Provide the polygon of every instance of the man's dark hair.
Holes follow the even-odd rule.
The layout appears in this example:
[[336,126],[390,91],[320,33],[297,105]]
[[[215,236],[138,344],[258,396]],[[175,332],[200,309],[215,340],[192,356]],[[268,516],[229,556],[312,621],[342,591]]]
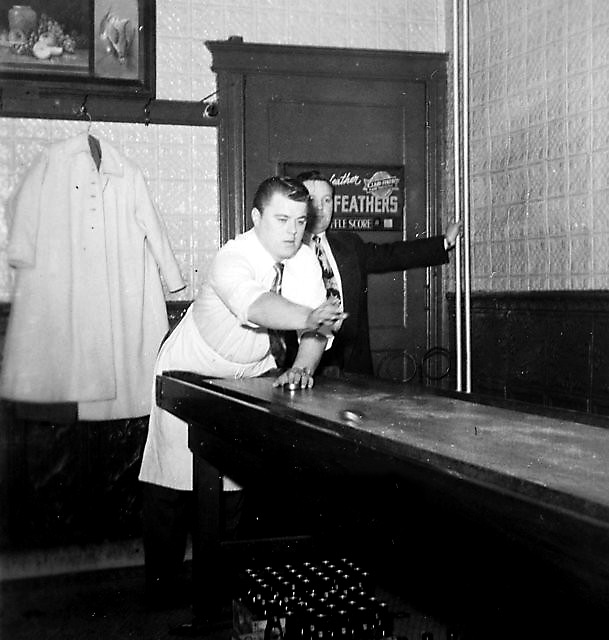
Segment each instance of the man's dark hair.
[[329,179],[324,176],[320,171],[316,170],[309,170],[311,171],[302,172],[298,174],[296,179],[304,183],[306,181],[319,181],[324,182],[329,185],[332,190],[332,194],[334,195],[334,186]]
[[259,186],[254,196],[253,203],[253,207],[257,209],[262,213],[264,209],[275,193],[279,193],[294,201],[306,203],[309,201],[309,192],[300,180],[288,177],[278,176],[274,176],[264,180]]

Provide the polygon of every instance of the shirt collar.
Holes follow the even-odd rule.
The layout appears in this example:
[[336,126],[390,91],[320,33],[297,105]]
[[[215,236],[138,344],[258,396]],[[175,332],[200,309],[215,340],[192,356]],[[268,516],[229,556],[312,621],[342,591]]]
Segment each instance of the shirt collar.
[[[270,269],[272,269],[274,264],[277,262],[262,244],[259,239],[254,227],[253,227],[244,233],[248,236],[252,244],[252,247],[256,254],[258,254],[262,263]],[[281,261],[281,262],[285,263],[285,260]]]
[[314,243],[315,238],[319,238],[322,243],[325,242],[326,234],[325,230],[323,232],[315,234],[309,233],[307,233],[307,237],[303,240],[303,244],[308,244],[310,245]]
[[[124,167],[120,155],[114,147],[102,139],[99,139],[101,150],[101,156],[100,173],[112,174],[121,177],[124,173]],[[90,153],[88,138],[89,133],[84,132],[68,140],[66,144],[66,151],[67,155],[75,155],[83,152]]]

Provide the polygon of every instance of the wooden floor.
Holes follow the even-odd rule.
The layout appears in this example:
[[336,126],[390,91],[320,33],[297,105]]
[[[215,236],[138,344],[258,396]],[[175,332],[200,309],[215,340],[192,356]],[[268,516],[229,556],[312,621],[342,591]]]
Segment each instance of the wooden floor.
[[[135,567],[2,582],[0,586],[1,609],[0,636],[3,640],[125,640],[129,639],[160,640],[173,637],[169,632],[171,627],[190,621],[192,617],[188,603],[157,611],[151,611],[145,605],[143,594],[143,567]],[[228,640],[231,625],[230,609],[226,610],[226,626],[207,636],[211,640]]]
[[[143,595],[143,567],[111,569],[0,582],[0,640],[162,640],[174,638],[170,629],[192,620],[191,609],[187,603],[160,610],[151,610],[145,606]],[[514,638],[521,640],[536,640],[540,638],[606,638],[606,625],[586,625],[587,620],[581,619],[581,630],[586,629],[585,634],[574,633],[569,625],[557,632],[560,621],[569,618],[569,608],[559,607],[551,619],[531,619],[526,625],[514,622],[519,618],[516,612],[508,612],[504,618],[500,617],[491,625],[475,625],[467,631],[463,628],[454,637],[460,640],[506,640]],[[419,640],[426,637],[435,640],[448,640],[448,627],[441,619],[422,610],[391,591],[381,589],[378,594],[389,606],[394,615],[394,634],[397,640]],[[221,613],[221,621],[216,630],[200,637],[210,640],[230,640],[232,623],[230,602]],[[479,624],[486,617],[481,609]]]
[[[170,633],[171,628],[193,620],[188,603],[153,612],[145,606],[143,595],[143,567],[135,567],[84,572],[40,578],[32,578],[0,582],[0,639],[5,640],[160,640],[176,637]],[[429,632],[434,640],[447,640],[446,627],[434,617],[429,616],[387,591],[379,591],[380,597],[388,603],[395,616],[394,630],[398,640],[417,640]],[[218,629],[202,637],[208,640],[230,640],[232,623],[230,605],[221,613],[221,622]]]

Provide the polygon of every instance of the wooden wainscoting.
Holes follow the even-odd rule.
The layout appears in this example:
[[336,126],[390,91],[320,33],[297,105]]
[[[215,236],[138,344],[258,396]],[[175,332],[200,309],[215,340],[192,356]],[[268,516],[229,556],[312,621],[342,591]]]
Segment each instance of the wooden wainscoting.
[[[609,291],[557,291],[553,292],[493,293],[475,293],[471,299],[472,375],[472,392],[512,400],[517,400],[549,407],[609,415]],[[452,320],[450,342],[453,353],[455,348],[455,294],[448,297],[449,310]]]
[[[132,419],[94,422],[41,421],[22,418],[13,403],[0,401],[0,548],[16,549],[97,543],[105,541],[133,539],[140,534],[140,492],[137,477],[147,430],[147,416]],[[171,327],[176,325],[190,302],[168,302],[168,313]],[[4,341],[10,305],[0,305],[0,348]]]

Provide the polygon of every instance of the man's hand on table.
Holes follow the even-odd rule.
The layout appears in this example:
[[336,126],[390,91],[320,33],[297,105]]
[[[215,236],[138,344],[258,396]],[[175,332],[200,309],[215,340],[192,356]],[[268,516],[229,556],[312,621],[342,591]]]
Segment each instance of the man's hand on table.
[[314,379],[312,374],[308,368],[292,367],[280,374],[273,384],[274,387],[283,387],[287,386],[290,390],[310,388],[314,385]]

